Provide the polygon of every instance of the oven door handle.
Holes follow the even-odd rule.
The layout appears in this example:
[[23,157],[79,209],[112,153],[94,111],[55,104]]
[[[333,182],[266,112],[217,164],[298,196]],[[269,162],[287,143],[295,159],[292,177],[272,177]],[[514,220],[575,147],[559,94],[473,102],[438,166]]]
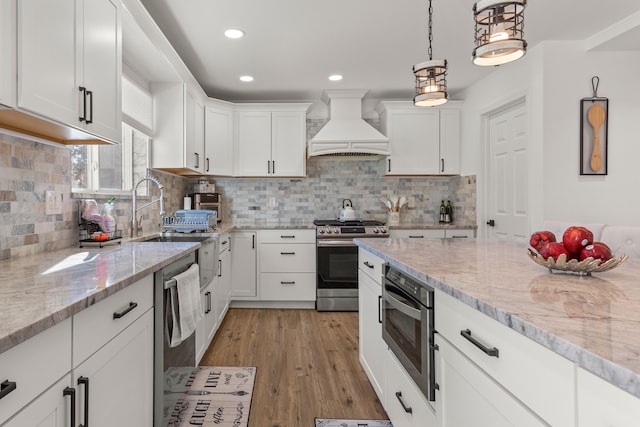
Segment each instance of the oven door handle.
[[353,242],[352,240],[318,240],[317,243],[317,247],[354,247],[356,246]]
[[407,306],[406,304],[390,295],[387,291],[384,296],[384,300],[390,305],[402,313],[416,320],[421,320],[421,311],[417,309]]

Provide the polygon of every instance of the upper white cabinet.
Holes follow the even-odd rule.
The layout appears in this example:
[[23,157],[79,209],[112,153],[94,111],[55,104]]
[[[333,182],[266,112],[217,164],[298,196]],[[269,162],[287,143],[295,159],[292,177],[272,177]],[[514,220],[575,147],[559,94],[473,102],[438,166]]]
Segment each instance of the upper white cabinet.
[[113,142],[121,142],[121,94],[122,48],[120,12],[120,1],[114,0],[20,0],[17,6],[17,67],[18,81],[17,104],[20,109],[84,131]]
[[236,125],[237,137],[236,141],[237,155],[235,176],[268,176],[301,177],[305,176],[306,170],[306,114],[309,104],[254,104],[247,107],[243,106],[236,113]]
[[154,128],[155,132],[152,144],[152,168],[163,169],[174,173],[185,174],[204,174],[205,168],[204,145],[204,103],[201,97],[185,83],[155,83],[151,85],[154,108]]
[[233,176],[233,113],[230,106],[218,105],[209,105],[208,102],[205,108],[205,168],[204,172],[206,175],[223,176]]
[[3,52],[3,58],[0,64],[0,104],[8,106],[15,106],[16,98],[16,82],[15,78],[16,72],[16,0],[0,0],[0,51]]
[[381,101],[376,109],[380,115],[382,132],[389,138],[391,154],[387,159],[386,175],[454,175],[460,173],[460,116],[461,104],[450,101],[443,107],[435,108],[415,107],[411,102],[397,101]]

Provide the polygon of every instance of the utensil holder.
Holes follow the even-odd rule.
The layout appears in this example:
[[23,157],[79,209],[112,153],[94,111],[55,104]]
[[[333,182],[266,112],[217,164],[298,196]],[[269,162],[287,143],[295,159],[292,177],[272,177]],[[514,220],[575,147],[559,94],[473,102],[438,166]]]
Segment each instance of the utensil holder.
[[396,212],[390,211],[392,212],[388,212],[387,224],[386,225],[388,226],[399,225],[400,219],[400,212]]

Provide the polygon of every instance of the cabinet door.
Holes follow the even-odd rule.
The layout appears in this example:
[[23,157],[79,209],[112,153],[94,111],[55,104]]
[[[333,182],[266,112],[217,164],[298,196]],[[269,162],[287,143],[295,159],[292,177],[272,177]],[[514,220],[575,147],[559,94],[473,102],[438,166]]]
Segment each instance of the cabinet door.
[[381,284],[374,281],[369,275],[365,274],[361,270],[359,273],[359,292],[358,296],[359,308],[359,336],[360,362],[372,385],[381,402],[385,402],[383,393],[384,387],[386,345],[382,339],[381,308],[381,302],[382,288]]
[[272,112],[272,174],[276,176],[305,176],[305,171],[306,159],[305,155],[306,143],[306,132],[305,113],[301,112]]
[[440,110],[440,174],[460,174],[460,110],[444,108]]
[[19,0],[18,8],[18,107],[73,126],[80,126],[79,116],[80,94],[78,87],[81,83],[81,76],[77,75],[81,59],[75,55],[80,44],[81,25],[76,26],[76,0]]
[[196,172],[204,173],[205,160],[204,155],[204,106],[190,90],[186,90],[185,97],[185,131],[184,154],[186,160],[185,167]]
[[390,237],[394,238],[413,239],[440,239],[445,237],[445,230],[441,229],[401,229],[391,228],[389,231]]
[[238,154],[238,161],[237,175],[242,176],[266,176],[272,174],[271,155],[271,112],[238,112],[238,140],[237,144]]
[[224,176],[233,176],[233,115],[231,111],[207,106],[205,110],[205,174],[209,175]]
[[427,110],[394,112],[388,115],[387,135],[390,139],[390,146],[391,154],[387,160],[387,175],[407,175],[438,174],[440,159],[439,136],[439,112],[436,108]]
[[121,111],[122,107],[121,96],[121,77],[122,73],[121,44],[121,27],[119,1],[113,0],[85,0],[83,4],[82,15],[83,42],[82,51],[83,64],[82,85],[93,94],[88,101],[88,107],[91,111],[91,123],[85,125],[85,130],[117,142],[121,142]]
[[218,326],[222,322],[227,312],[231,290],[232,277],[231,256],[230,252],[228,250],[221,253],[220,256],[219,276],[216,285],[216,296],[215,300],[216,308],[216,313],[218,317]]
[[72,396],[63,394],[65,390],[71,387],[71,375],[67,374],[60,380],[36,399],[32,402],[13,418],[2,427],[24,427],[28,426],[47,427],[67,427],[71,425],[71,416]]
[[[74,370],[74,382],[77,390],[78,416],[81,424],[94,427],[133,426],[153,426],[153,310],[148,310],[145,314]],[[87,396],[89,405],[88,420],[84,408]],[[81,378],[88,378],[88,385],[77,384]]]
[[218,286],[217,280],[213,280],[210,284],[201,291],[201,311],[203,316],[196,328],[195,334],[196,348],[196,359],[198,363],[206,351],[209,345],[214,332],[217,326],[217,319],[216,306],[214,302],[216,297],[215,293]]
[[436,353],[436,364],[439,392],[436,397],[437,406],[436,411],[443,427],[452,427],[479,425],[497,427],[539,427],[547,425],[526,408],[510,394],[497,384],[486,374],[459,352],[447,341],[436,334],[436,338],[439,349]]
[[234,232],[231,236],[233,244],[231,251],[232,288],[231,294],[232,299],[255,299],[257,296],[257,278],[256,265],[257,257],[256,232]]
[[3,52],[3,57],[0,63],[0,104],[13,107],[16,102],[16,95],[17,91],[15,78],[16,74],[16,49],[17,45],[16,32],[16,0],[0,0],[0,51]]

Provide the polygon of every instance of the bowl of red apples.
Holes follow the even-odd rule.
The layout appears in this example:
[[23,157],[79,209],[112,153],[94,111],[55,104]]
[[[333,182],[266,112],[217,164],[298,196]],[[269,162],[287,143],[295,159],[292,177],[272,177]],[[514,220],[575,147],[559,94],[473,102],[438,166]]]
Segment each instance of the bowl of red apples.
[[549,231],[542,231],[534,232],[530,238],[530,244],[532,248],[528,248],[528,255],[536,263],[547,268],[552,272],[557,271],[572,273],[576,273],[580,275],[589,275],[593,272],[604,272],[615,268],[627,259],[626,254],[616,258],[610,248],[603,242],[594,241],[593,233],[585,227],[579,226],[571,226],[565,230],[560,241],[557,240],[555,234]]

